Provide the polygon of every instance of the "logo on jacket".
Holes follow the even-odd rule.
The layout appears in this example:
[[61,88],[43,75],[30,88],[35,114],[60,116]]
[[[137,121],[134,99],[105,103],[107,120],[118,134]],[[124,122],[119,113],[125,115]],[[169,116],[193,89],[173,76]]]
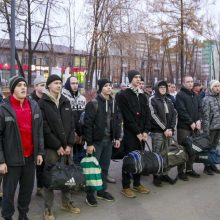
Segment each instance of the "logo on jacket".
[[75,186],[76,184],[75,180],[72,176],[72,178],[68,180],[65,184],[67,186]]

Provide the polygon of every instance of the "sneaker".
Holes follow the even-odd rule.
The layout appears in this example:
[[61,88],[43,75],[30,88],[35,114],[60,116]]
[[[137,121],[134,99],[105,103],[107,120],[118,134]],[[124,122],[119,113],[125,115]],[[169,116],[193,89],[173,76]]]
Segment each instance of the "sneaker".
[[97,192],[97,198],[100,199],[107,201],[110,201],[108,202],[112,201],[116,200],[114,198],[110,193],[106,192],[101,192],[103,193]]
[[179,173],[178,175],[178,179],[185,181],[189,181],[189,180],[186,174],[184,173]]
[[43,188],[37,188],[36,195],[36,196],[43,197]]
[[136,196],[136,194],[130,189],[132,188],[123,188],[121,192],[122,194],[128,198],[135,198]]
[[205,166],[204,171],[203,172],[208,175],[214,175],[213,170],[212,171],[211,166]]
[[212,164],[210,167],[213,172],[220,174],[220,171],[216,165]]
[[19,214],[19,216],[18,220],[29,220],[29,217],[28,219],[27,214]]
[[116,180],[110,176],[108,175],[106,179],[108,183],[116,183]]
[[80,213],[80,209],[74,206],[74,204],[71,200],[70,202],[67,202],[63,203],[61,208],[62,210],[76,214],[79,214]]
[[89,194],[89,196],[87,193],[86,202],[87,204],[92,207],[97,207],[98,204],[94,195],[93,194]]
[[150,189],[149,189],[146,187],[142,185],[138,185],[140,186],[134,186],[133,189],[135,191],[143,194],[147,194],[150,193]]
[[189,176],[196,178],[200,178],[200,174],[197,173],[193,170],[189,171],[186,171],[186,174]]
[[44,212],[44,220],[55,220],[55,218],[53,214],[51,209],[47,208],[46,208]]

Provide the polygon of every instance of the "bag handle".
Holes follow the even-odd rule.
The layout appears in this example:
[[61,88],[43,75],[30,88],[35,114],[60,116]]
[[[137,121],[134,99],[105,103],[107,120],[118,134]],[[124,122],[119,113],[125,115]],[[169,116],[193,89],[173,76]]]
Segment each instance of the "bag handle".
[[149,151],[149,152],[153,152],[152,151],[148,143],[146,142],[148,141],[143,141],[142,139],[141,144],[141,151],[144,151],[146,145]]

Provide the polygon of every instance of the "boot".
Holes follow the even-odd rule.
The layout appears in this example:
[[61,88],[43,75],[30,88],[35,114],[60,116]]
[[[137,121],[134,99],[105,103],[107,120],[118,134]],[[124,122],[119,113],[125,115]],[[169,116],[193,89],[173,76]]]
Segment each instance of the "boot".
[[158,187],[161,187],[162,185],[162,183],[160,177],[161,176],[155,175],[153,177],[153,184]]

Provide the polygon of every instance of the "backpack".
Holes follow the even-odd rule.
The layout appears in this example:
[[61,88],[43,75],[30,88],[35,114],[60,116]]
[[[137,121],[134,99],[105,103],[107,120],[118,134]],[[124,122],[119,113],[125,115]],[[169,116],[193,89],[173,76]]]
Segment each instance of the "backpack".
[[208,150],[197,154],[195,160],[195,162],[199,163],[210,164],[220,164],[220,150],[218,149],[214,149],[212,150]]
[[[80,116],[79,123],[81,125],[82,129],[85,124],[85,109],[81,114]],[[95,112],[97,113],[98,109],[98,103],[97,99],[93,99],[92,102],[95,108]]]

